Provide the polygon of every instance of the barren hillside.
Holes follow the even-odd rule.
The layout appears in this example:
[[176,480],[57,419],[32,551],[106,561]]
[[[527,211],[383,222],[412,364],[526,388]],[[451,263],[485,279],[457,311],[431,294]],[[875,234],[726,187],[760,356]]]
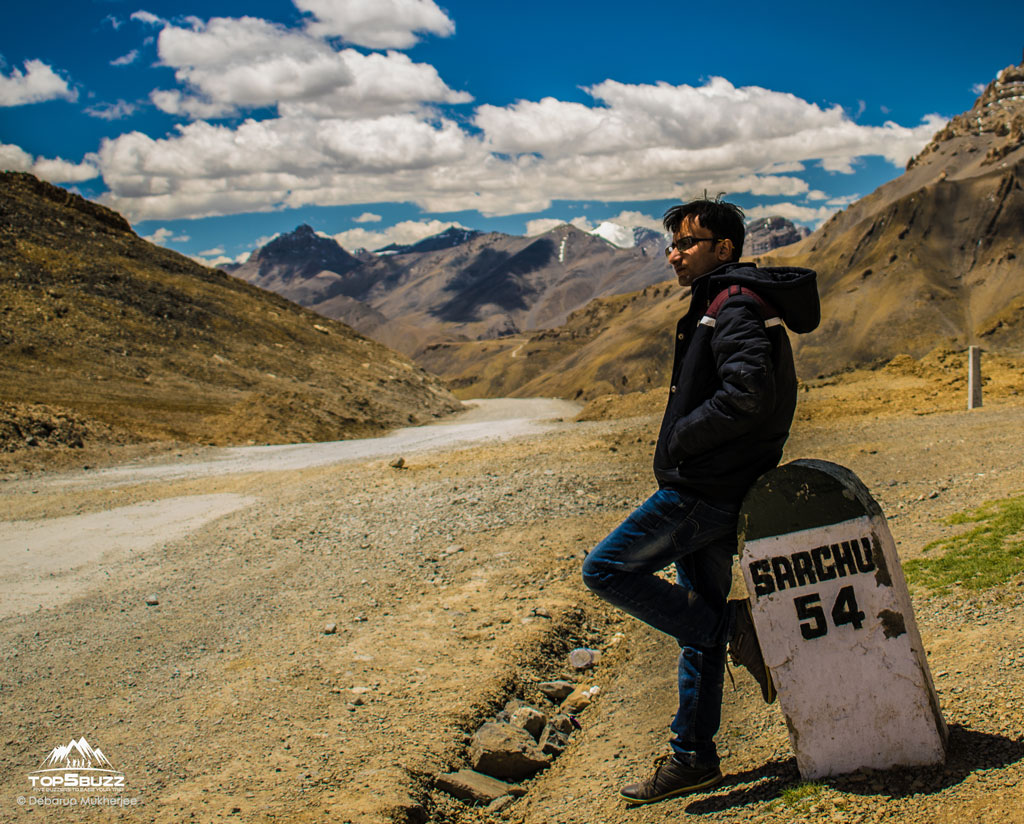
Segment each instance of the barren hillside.
[[120,215],[26,174],[0,174],[0,349],[0,450],[51,445],[80,447],[96,440],[130,442],[169,440],[223,444],[342,439],[437,417],[459,408],[457,400],[434,378],[402,356],[336,322],[139,238]]

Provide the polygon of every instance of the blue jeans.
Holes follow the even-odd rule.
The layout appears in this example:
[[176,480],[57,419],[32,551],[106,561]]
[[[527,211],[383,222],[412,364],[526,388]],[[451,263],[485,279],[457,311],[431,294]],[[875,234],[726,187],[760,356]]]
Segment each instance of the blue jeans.
[[[733,558],[737,549],[737,523],[740,503],[713,503],[673,489],[659,489],[587,555],[582,568],[584,582],[596,595],[655,628],[676,638],[681,648],[678,665],[679,708],[670,727],[674,735],[670,743],[679,760],[693,767],[717,767],[719,760],[714,740],[720,725],[722,689],[729,624],[727,598],[731,583]],[[677,572],[674,584],[656,573],[674,563]]]

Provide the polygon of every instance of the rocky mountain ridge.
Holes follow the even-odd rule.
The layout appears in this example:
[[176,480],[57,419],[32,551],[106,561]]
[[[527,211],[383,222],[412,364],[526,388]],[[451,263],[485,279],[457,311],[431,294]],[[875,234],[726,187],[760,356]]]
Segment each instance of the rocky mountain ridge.
[[746,227],[747,231],[744,247],[744,255],[751,256],[768,253],[778,248],[798,242],[808,236],[811,232],[806,226],[798,226],[788,219],[780,216],[770,216],[751,221]]
[[969,110],[951,120],[909,164],[905,173],[831,218],[806,240],[764,257],[766,263],[811,266],[819,271],[823,322],[820,329],[800,340],[800,353],[807,372],[831,371],[850,364],[868,363],[902,353],[919,356],[938,345],[957,347],[975,344],[993,349],[1023,346],[1024,268],[1019,254],[1024,235],[1024,66],[1010,66],[1000,72]]

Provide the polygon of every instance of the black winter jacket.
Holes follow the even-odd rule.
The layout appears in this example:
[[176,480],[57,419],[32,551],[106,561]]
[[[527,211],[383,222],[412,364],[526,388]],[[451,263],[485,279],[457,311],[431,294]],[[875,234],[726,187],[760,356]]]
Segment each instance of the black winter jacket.
[[758,268],[742,263],[728,263],[693,281],[689,311],[677,324],[671,388],[655,452],[653,469],[660,486],[687,491],[712,501],[739,502],[758,476],[779,464],[796,406],[797,380],[788,336],[782,325],[767,326],[758,300],[742,294],[728,298],[719,310],[714,326],[699,323],[713,299],[732,284],[747,286],[777,311],[791,331],[808,333],[818,325],[820,314],[815,271],[797,268]]

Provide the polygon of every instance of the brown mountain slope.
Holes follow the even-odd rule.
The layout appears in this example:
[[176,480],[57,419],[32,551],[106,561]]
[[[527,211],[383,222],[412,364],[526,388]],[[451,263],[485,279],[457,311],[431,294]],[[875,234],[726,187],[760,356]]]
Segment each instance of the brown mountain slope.
[[526,337],[507,338],[502,340],[436,344],[417,356],[417,362],[446,379],[458,397],[551,396],[588,400],[601,395],[649,389],[665,382],[670,360],[675,319],[684,312],[687,294],[672,280],[629,294],[597,299],[571,314],[563,326]]
[[437,381],[403,357],[339,324],[190,259],[140,240],[120,215],[26,174],[3,173],[0,184],[0,450],[59,439],[78,441],[83,431],[125,441],[173,440],[227,444],[347,438],[453,412],[459,404]]
[[994,349],[1024,346],[1024,262],[1020,252],[1024,231],[1024,65],[1005,68],[967,112],[953,119],[910,164],[906,173],[836,215],[808,239],[763,258],[762,262],[811,266],[819,271],[823,322],[819,330],[798,340],[799,359],[805,373],[829,372],[847,365],[885,359],[904,352],[918,357],[938,345],[964,346],[976,343]]

